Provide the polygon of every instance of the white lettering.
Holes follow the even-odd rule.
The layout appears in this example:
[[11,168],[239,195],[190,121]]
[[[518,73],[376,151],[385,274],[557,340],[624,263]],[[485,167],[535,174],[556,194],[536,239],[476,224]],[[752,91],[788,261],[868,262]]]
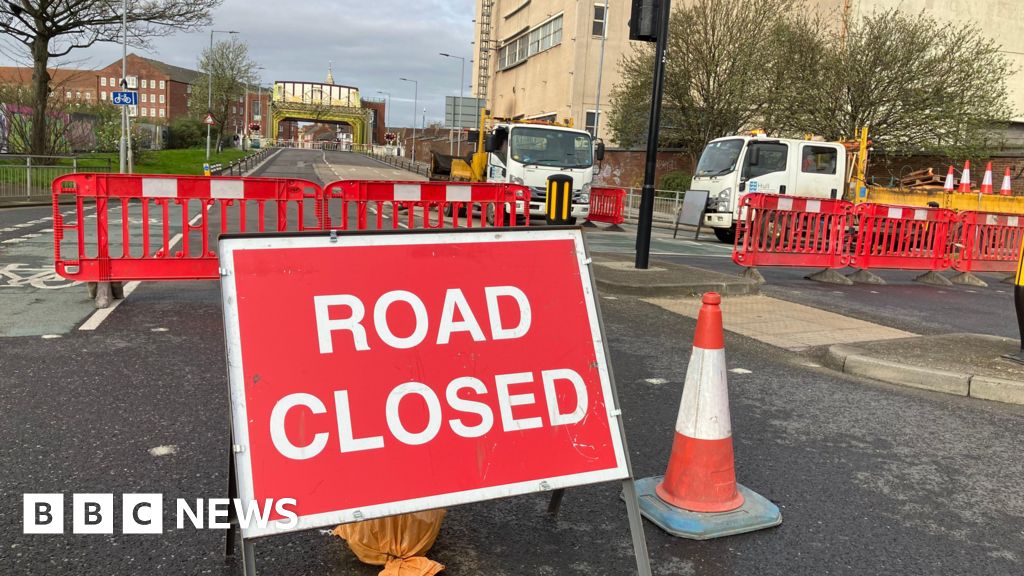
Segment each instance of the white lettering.
[[[458,332],[469,332],[473,340],[477,342],[484,341],[485,337],[482,330],[473,313],[461,289],[454,288],[447,290],[441,316],[437,340],[437,344],[449,344],[451,333]],[[457,308],[463,320],[458,322],[454,321],[454,314]]]
[[535,400],[534,394],[530,393],[511,395],[508,386],[533,382],[532,373],[526,372],[501,375],[495,375],[495,381],[503,428],[506,432],[536,428],[542,426],[542,421],[540,417],[535,417],[519,419],[515,419],[511,407],[534,404]]
[[[428,328],[427,311],[422,301],[413,293],[402,290],[396,290],[385,293],[376,303],[374,309],[374,324],[379,337],[388,345],[397,349],[405,349],[412,348],[418,345],[425,339]],[[387,322],[387,312],[391,304],[400,301],[407,303],[413,310],[415,317],[415,328],[409,336],[403,338],[395,336]]]
[[272,442],[281,454],[287,458],[298,460],[304,460],[314,457],[322,451],[326,445],[329,435],[325,432],[315,434],[312,441],[306,446],[300,447],[293,444],[288,437],[285,428],[285,421],[288,411],[297,406],[303,406],[309,409],[313,414],[321,414],[326,412],[326,407],[316,396],[306,393],[294,393],[286,396],[277,402],[272,411],[270,419],[270,430]]
[[197,529],[202,529],[204,524],[203,507],[204,500],[201,498],[196,499],[196,506],[194,510],[190,507],[185,499],[177,499],[176,508],[176,514],[177,520],[176,525],[178,530],[184,529],[184,518],[188,517],[193,527]]
[[347,391],[342,390],[334,392],[340,445],[340,449],[342,453],[382,448],[384,444],[383,436],[375,436],[360,438],[355,438],[352,430],[351,411]]
[[[407,382],[393,389],[386,400],[386,418],[389,428],[397,440],[409,445],[419,445],[427,443],[435,437],[440,430],[441,422],[441,406],[436,394],[426,385],[416,382]],[[422,397],[426,404],[429,415],[428,422],[424,430],[418,433],[409,432],[404,426],[400,419],[399,408],[402,399],[408,394],[416,394]]]
[[[350,295],[322,295],[314,297],[314,303],[320,354],[328,354],[333,352],[332,331],[347,330],[351,332],[356,350],[370,350],[367,343],[366,332],[361,323],[365,314],[363,303],[357,297]],[[348,318],[338,319],[331,319],[329,312],[331,306],[343,306],[350,307],[351,314]]]
[[295,511],[286,507],[286,505],[294,507],[297,503],[296,499],[290,498],[283,498],[275,501],[275,510],[278,515],[288,519],[287,520],[279,523],[281,528],[288,529],[295,527],[298,522],[298,517]]
[[251,522],[255,518],[257,527],[265,529],[268,523],[273,503],[270,499],[264,500],[262,510],[255,501],[243,501],[237,498],[232,500],[235,512],[235,516],[238,520],[240,526],[248,527],[252,526]]
[[[226,528],[230,528],[230,523],[226,521],[229,515],[229,507],[231,503],[229,499],[225,498],[211,498],[208,502],[208,527],[211,529]],[[223,522],[219,521],[220,518],[226,519]]]
[[[523,337],[530,328],[532,317],[530,304],[525,294],[519,289],[513,286],[498,286],[494,287],[486,287],[485,292],[491,331],[492,340],[513,339]],[[520,316],[518,324],[513,328],[506,328],[502,326],[498,300],[501,296],[512,297],[517,302]]]
[[450,382],[446,391],[446,399],[449,406],[455,410],[475,414],[480,417],[481,422],[474,426],[467,426],[462,419],[450,419],[449,423],[453,431],[458,435],[465,438],[474,438],[482,436],[489,432],[492,428],[494,419],[493,414],[489,406],[482,402],[464,399],[458,396],[458,391],[469,388],[478,394],[485,394],[487,390],[483,382],[473,377],[460,377]]
[[[542,371],[542,377],[551,425],[554,426],[575,424],[581,421],[585,417],[588,404],[588,394],[582,376],[570,369],[558,369]],[[558,397],[555,387],[556,380],[567,380],[574,386],[576,405],[572,411],[565,413],[559,411]]]

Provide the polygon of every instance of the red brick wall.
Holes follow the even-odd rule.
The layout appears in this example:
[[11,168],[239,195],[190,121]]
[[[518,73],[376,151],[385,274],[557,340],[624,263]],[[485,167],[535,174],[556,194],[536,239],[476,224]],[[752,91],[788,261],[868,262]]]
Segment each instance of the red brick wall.
[[[878,155],[869,157],[868,181],[883,186],[894,186],[898,184],[899,178],[913,171],[932,167],[935,173],[944,177],[950,164],[954,166],[955,181],[958,185],[965,159],[955,159],[933,156],[887,156]],[[993,190],[998,193],[1006,167],[1010,168],[1012,180],[1012,187],[1016,195],[1024,195],[1024,154],[1005,153],[986,158],[971,158],[971,180],[974,188],[980,187],[987,162],[991,161],[993,165]]]
[[[175,117],[171,112],[173,108],[173,102],[169,102],[170,86],[169,77],[162,71],[154,66],[148,61],[130,53],[127,58],[127,65],[128,75],[138,77],[139,83],[137,87],[139,94],[139,120],[149,123],[166,123]],[[121,62],[118,61],[96,71],[94,78],[98,90],[104,90],[108,92],[107,101],[109,102],[109,92],[116,90],[121,90],[119,86],[110,87],[109,78],[114,78],[116,83],[120,81],[121,75]],[[108,86],[103,87],[99,84],[99,77],[108,77]],[[164,90],[159,89],[159,81],[164,81]],[[162,105],[159,101],[159,95],[163,95],[165,100]],[[147,95],[146,102],[142,102],[142,94]],[[142,107],[146,107],[146,116],[142,115]],[[161,108],[165,111],[163,118],[159,115]],[[146,88],[142,87],[142,80],[146,80]],[[155,82],[156,86],[152,86],[151,82]],[[151,108],[154,115],[149,114]]]
[[[595,178],[595,183],[601,186],[630,187],[638,188],[642,186],[643,182],[646,155],[645,151],[613,149],[607,149],[604,159],[599,165],[599,172]],[[678,152],[670,151],[660,151],[657,158],[655,186],[658,187],[661,177],[668,172],[680,170],[692,173],[692,164],[688,157]]]

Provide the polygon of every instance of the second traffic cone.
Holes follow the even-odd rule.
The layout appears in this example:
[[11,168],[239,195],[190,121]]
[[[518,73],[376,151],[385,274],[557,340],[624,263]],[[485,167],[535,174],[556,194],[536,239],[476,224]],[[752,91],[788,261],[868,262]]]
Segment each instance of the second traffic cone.
[[970,161],[966,160],[961,176],[958,191],[960,193],[971,193],[970,165]]
[[948,193],[954,192],[955,187],[955,183],[954,168],[951,164],[949,167],[944,185],[944,191]]
[[980,194],[993,194],[992,179],[992,163],[988,161],[980,190]]
[[736,482],[729,409],[720,294],[707,292],[703,297],[677,421],[672,449],[665,477],[646,478],[635,482],[642,514],[670,534],[693,539],[706,539],[742,533],[778,525],[782,520],[778,507],[766,499]]
[[1012,196],[1011,175],[1010,167],[1006,167],[1000,190],[999,194],[1006,196]]

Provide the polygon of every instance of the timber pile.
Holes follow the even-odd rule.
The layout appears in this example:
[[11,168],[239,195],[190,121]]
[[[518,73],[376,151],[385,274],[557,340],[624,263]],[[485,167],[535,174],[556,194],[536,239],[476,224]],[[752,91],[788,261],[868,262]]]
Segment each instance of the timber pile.
[[945,177],[941,175],[935,174],[933,168],[928,168],[912,172],[900,179],[900,187],[914,187],[943,186]]

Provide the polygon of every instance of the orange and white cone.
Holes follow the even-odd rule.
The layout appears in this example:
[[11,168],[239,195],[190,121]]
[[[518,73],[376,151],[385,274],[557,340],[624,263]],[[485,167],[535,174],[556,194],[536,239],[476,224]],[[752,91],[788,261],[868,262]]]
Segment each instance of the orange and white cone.
[[1006,167],[1001,186],[999,194],[1006,196],[1012,196],[1011,173],[1010,168]]
[[992,177],[992,163],[988,161],[980,190],[980,194],[993,194]]
[[[777,525],[782,521],[778,508],[771,502],[736,482],[727,384],[721,299],[717,293],[706,293],[699,313],[692,351],[677,419],[673,444],[665,476],[641,479],[636,484],[642,514],[670,534],[695,539],[705,539],[747,532]],[[740,508],[744,513],[731,513]]]
[[965,163],[961,176],[958,191],[960,193],[971,193],[970,163],[968,159]]
[[948,193],[952,193],[955,188],[955,183],[954,168],[951,164],[949,167],[944,185],[944,191]]

